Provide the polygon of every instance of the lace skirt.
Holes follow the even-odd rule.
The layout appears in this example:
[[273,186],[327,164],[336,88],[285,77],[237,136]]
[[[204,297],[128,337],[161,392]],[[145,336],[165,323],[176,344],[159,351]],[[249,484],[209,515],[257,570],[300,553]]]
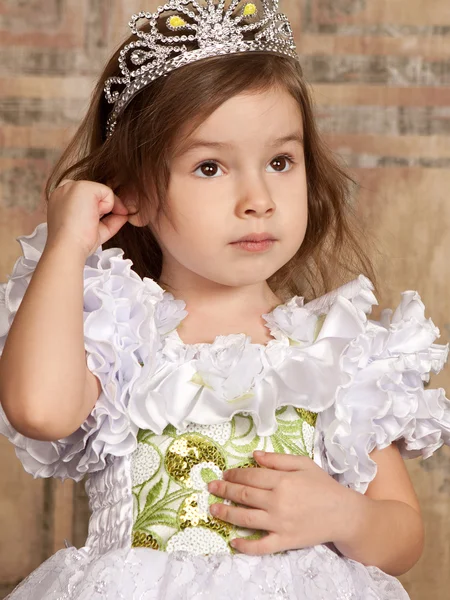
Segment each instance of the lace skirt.
[[61,549],[40,566],[9,595],[5,600],[237,600],[408,600],[409,596],[398,581],[375,567],[366,567],[359,563],[339,556],[327,546],[316,547],[259,557],[240,555],[193,556],[183,552],[166,553],[147,548],[136,548],[112,550],[102,555],[93,556],[87,547]]

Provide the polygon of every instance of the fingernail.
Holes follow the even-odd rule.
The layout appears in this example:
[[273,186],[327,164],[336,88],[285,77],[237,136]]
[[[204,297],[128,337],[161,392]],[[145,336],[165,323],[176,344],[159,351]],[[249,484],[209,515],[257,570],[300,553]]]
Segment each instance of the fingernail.
[[218,491],[217,490],[218,485],[216,481],[213,481],[208,484],[208,490],[212,492]]
[[219,509],[217,505],[211,505],[209,511],[210,509],[210,512],[213,516],[218,514],[218,511]]
[[265,452],[260,450],[256,450],[258,451],[254,451],[254,455],[261,457],[265,455]]

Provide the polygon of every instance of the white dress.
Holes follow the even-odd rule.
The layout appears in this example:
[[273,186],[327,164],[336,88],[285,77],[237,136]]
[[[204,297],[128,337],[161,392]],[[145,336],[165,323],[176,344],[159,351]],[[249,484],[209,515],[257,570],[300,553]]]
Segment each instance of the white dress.
[[[264,316],[273,338],[267,345],[253,344],[246,335],[219,336],[212,344],[184,345],[177,333],[177,326],[186,315],[183,302],[163,291],[153,280],[139,278],[120,249],[99,250],[86,260],[84,272],[84,328],[88,367],[101,380],[102,392],[90,416],[73,435],[53,443],[28,439],[14,431],[0,408],[0,432],[11,440],[26,471],[34,476],[80,479],[87,473],[86,487],[92,512],[86,545],[61,549],[39,567],[7,597],[11,600],[173,600],[178,599],[401,600],[409,597],[398,581],[375,567],[368,567],[340,555],[330,544],[259,557],[237,554],[228,543],[234,538],[261,535],[223,523],[209,514],[209,505],[216,500],[207,492],[207,483],[232,467],[256,467],[251,454],[256,448],[309,456],[342,484],[363,493],[377,472],[369,453],[397,441],[404,457],[429,456],[450,438],[450,405],[442,389],[423,389],[430,372],[439,372],[447,358],[448,347],[434,344],[440,332],[424,314],[424,307],[417,292],[404,292],[396,312],[385,311],[379,323],[366,318],[375,300],[370,282],[364,276],[306,305],[299,296]],[[0,350],[45,245],[47,224],[40,224],[32,235],[19,238],[23,253],[7,283],[0,286]]]

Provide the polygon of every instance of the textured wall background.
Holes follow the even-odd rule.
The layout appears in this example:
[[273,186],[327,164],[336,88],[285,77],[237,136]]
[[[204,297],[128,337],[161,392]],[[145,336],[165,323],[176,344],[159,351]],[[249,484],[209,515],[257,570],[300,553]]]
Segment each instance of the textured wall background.
[[[411,288],[419,290],[435,323],[441,328],[444,343],[450,332],[448,309],[450,267],[448,262],[450,210],[447,194],[450,184],[450,2],[444,0],[281,0],[281,9],[291,17],[306,76],[313,85],[320,126],[330,146],[340,154],[360,183],[357,199],[362,218],[369,220],[382,250],[377,260],[382,285],[380,305],[393,306],[401,290]],[[15,237],[30,232],[44,217],[41,193],[48,172],[82,117],[97,75],[109,54],[128,32],[126,25],[132,12],[154,9],[160,2],[139,0],[0,0],[0,280],[5,280],[20,252]],[[11,446],[2,439],[0,443],[0,474],[3,487],[0,497],[0,598],[51,553],[62,547],[65,537],[78,546],[84,543],[88,511],[82,485],[32,479],[22,469]],[[449,551],[450,547],[450,452],[446,449],[425,462],[409,462],[409,468],[422,504],[427,532],[427,549],[418,565],[402,579],[413,600],[447,600],[450,587]],[[431,382],[450,389],[450,368]]]

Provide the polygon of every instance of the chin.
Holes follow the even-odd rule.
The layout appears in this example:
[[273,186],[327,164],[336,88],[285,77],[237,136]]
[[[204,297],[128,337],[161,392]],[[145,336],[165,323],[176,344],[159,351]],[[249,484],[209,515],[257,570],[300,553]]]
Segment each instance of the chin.
[[235,272],[231,278],[229,275],[222,277],[214,277],[210,279],[221,285],[232,287],[244,287],[259,284],[268,280],[276,271],[264,269],[262,273],[256,269],[251,273],[237,275]]

